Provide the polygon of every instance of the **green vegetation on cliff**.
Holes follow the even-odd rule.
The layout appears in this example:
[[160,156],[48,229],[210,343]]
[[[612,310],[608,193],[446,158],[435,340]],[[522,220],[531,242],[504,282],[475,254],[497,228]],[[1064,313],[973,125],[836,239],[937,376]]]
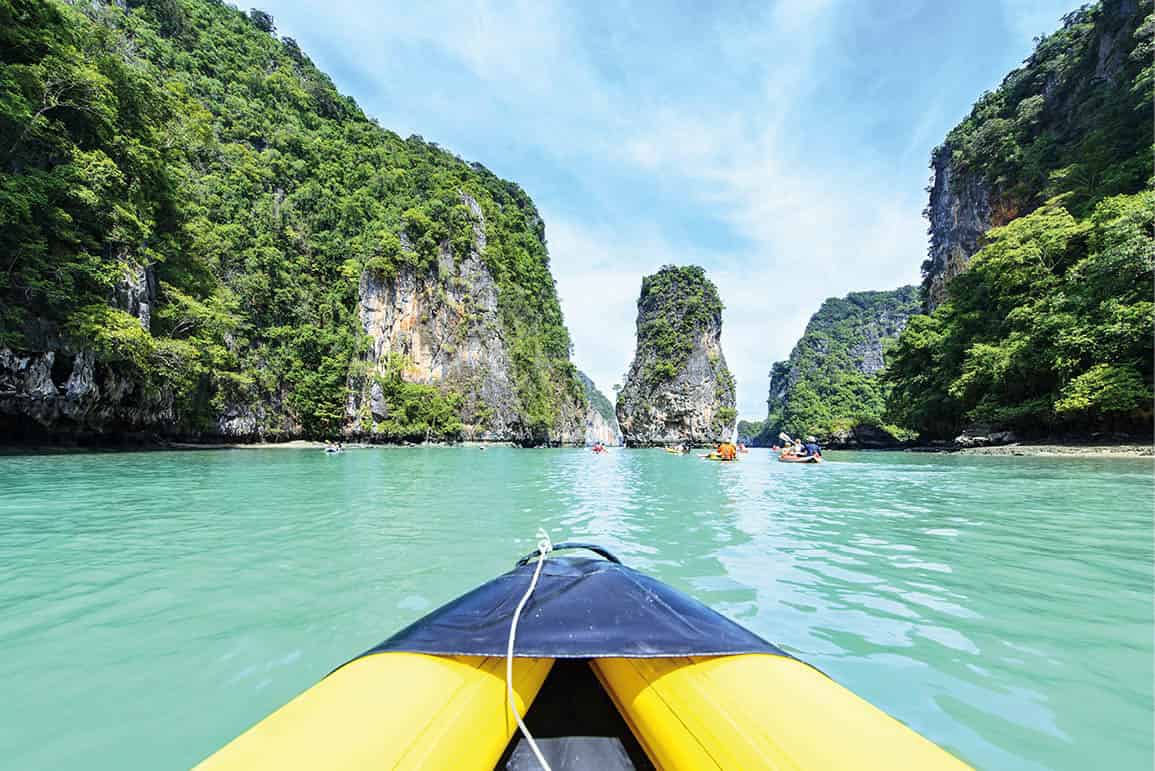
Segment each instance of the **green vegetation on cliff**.
[[721,349],[722,305],[718,292],[701,267],[664,265],[657,273],[643,278],[638,304],[636,352],[614,406],[626,446],[650,446],[659,444],[730,442],[737,416],[735,405],[736,386]]
[[970,115],[947,137],[956,167],[978,173],[990,188],[994,220],[1007,224],[990,230],[965,271],[946,284],[946,299],[931,316],[914,317],[894,350],[887,378],[892,385],[889,418],[934,437],[949,437],[969,422],[995,424],[1032,433],[1105,430],[1150,430],[1152,387],[1152,223],[1155,201],[1146,189],[1151,185],[1155,22],[1149,1],[1133,4],[1111,0],[1066,15],[1063,28],[1042,40],[1024,66],[1008,75],[999,89],[982,97]]
[[887,378],[893,385],[889,406],[891,419],[934,437],[949,437],[967,422],[987,423],[1037,433],[1071,430],[1150,430],[1152,390],[1153,279],[1151,226],[1155,195],[1147,193],[1111,197],[1100,202],[1089,217],[1080,220],[1055,202],[988,233],[988,243],[947,287],[948,299],[930,316],[914,316],[892,353]]
[[[50,0],[0,0],[0,250],[0,346],[39,351],[60,341],[73,351],[94,345],[103,365],[117,368],[149,389],[175,391],[185,427],[204,425],[227,405],[262,405],[314,435],[335,432],[344,418],[349,377],[366,354],[366,339],[356,317],[358,278],[365,269],[388,278],[404,266],[436,274],[439,249],[460,257],[472,248],[478,219],[466,199],[477,201],[486,227],[482,258],[497,282],[499,312],[526,431],[538,437],[555,421],[560,400],[582,398],[545,248],[543,225],[531,201],[519,187],[415,137],[405,140],[371,122],[315,68],[293,40],[275,38],[271,17],[256,10],[249,16],[214,0],[130,0],[125,8],[93,2],[72,6]],[[120,283],[146,267],[155,277],[156,294],[150,329],[133,329],[134,317],[111,308]],[[399,437],[423,426],[396,426]]]
[[375,376],[374,380],[380,389],[387,408],[387,417],[375,425],[377,434],[389,440],[418,442],[433,439],[455,439],[460,436],[463,426],[460,416],[460,397],[452,393],[444,393],[435,386],[407,382],[401,377],[407,363],[403,354],[389,354],[385,374]]
[[738,420],[736,426],[736,430],[738,441],[753,441],[763,433],[764,421],[758,421]]
[[644,345],[653,355],[642,374],[646,381],[652,383],[671,379],[681,370],[696,344],[696,339],[708,326],[718,323],[723,307],[715,287],[700,266],[663,266],[657,273],[644,277],[638,302],[639,314],[638,345],[640,350]]
[[598,414],[611,426],[616,425],[616,416],[614,406],[604,394],[599,390],[594,382],[583,372],[579,370],[577,376],[583,387],[586,399]]
[[[813,432],[825,441],[846,439],[855,426],[882,427],[886,387],[879,374],[884,366],[884,348],[901,332],[907,321],[921,307],[917,287],[908,286],[892,291],[855,292],[841,298],[828,298],[810,320],[803,335],[785,362],[777,362],[772,366],[768,415],[761,428],[760,444],[774,443],[782,430],[796,437]],[[892,427],[887,429],[892,435],[898,432]]]
[[1135,192],[1148,183],[1152,173],[1152,102],[1155,83],[1152,38],[1155,27],[1150,0],[1105,0],[1066,14],[1061,30],[1040,39],[1024,65],[1008,74],[997,90],[983,94],[967,117],[947,135],[945,145],[951,149],[953,166],[958,170],[980,174],[995,193],[995,222],[1005,222],[1059,195],[1075,217],[1087,216],[1097,201],[1112,195]]

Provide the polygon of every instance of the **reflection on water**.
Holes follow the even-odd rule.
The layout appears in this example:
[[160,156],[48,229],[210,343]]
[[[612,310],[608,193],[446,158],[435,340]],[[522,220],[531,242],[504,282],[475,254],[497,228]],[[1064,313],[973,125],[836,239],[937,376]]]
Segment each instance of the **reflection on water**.
[[950,457],[901,454],[836,454],[822,467],[784,465],[755,449],[738,464],[709,463],[656,451],[536,451],[423,448],[350,451],[337,457],[300,449],[0,457],[0,674],[10,704],[22,705],[0,732],[0,756],[18,768],[181,768],[189,765],[346,659],[431,609],[501,571],[533,546],[537,526],[555,537],[597,540],[630,563],[684,589],[800,656],[974,764],[994,768],[1144,767],[1152,753],[1152,478],[1150,461]]

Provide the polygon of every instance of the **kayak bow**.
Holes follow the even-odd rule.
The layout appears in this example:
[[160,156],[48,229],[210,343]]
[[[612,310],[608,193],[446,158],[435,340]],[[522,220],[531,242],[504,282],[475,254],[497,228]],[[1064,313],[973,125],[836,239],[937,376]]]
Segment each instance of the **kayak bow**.
[[[692,598],[622,563],[603,549],[596,549],[605,559],[550,555],[518,627],[512,682],[515,703],[554,771],[565,769],[962,769],[965,764],[815,669]],[[201,764],[204,770],[354,768],[537,769],[505,699],[505,649],[511,616],[530,580],[535,552],[513,569],[438,609],[338,669],[233,740]],[[591,547],[581,544],[559,544],[556,549]]]

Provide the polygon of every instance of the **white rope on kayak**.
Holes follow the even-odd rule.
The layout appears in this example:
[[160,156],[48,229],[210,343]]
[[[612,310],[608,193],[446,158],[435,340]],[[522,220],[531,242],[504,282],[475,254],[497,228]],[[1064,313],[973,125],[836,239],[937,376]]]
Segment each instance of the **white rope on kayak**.
[[541,571],[547,556],[553,549],[549,536],[544,530],[539,528],[537,534],[539,555],[529,587],[516,608],[512,620],[508,641],[506,663],[506,682],[508,703],[514,714],[520,730],[536,758],[545,771],[552,770],[524,722],[516,704],[513,687],[513,668],[514,648],[517,626],[521,612],[535,590]]

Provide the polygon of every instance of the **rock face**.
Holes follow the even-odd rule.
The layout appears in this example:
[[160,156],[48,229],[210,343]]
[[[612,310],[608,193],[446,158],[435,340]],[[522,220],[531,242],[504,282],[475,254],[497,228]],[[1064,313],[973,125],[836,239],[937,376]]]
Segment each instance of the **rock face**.
[[141,429],[173,422],[176,417],[172,395],[165,391],[151,392],[134,380],[122,377],[113,368],[96,363],[90,350],[70,351],[62,345],[59,350],[22,354],[0,347],[0,434],[12,439],[42,439],[61,434],[84,438],[104,432],[130,433]]
[[722,306],[716,288],[701,268],[665,266],[658,273],[644,278],[638,304],[636,353],[615,408],[626,446],[650,446],[680,443],[709,444],[733,440],[736,420],[734,379],[728,369],[720,345]]
[[785,431],[793,436],[813,433],[826,443],[849,446],[884,446],[895,443],[895,438],[879,427],[884,407],[884,393],[877,374],[885,367],[884,345],[902,332],[911,316],[919,311],[919,290],[907,285],[895,291],[850,293],[846,298],[829,298],[811,319],[787,361],[775,362],[771,368],[768,401],[768,417],[755,444],[765,446],[778,442],[778,433]]
[[952,159],[953,148],[947,144],[936,149],[932,157],[933,178],[926,214],[929,220],[930,242],[927,261],[923,265],[924,286],[928,310],[932,310],[945,299],[945,286],[952,278],[965,269],[970,259],[979,247],[982,236],[991,226],[991,192],[987,183],[979,175],[955,169]]
[[622,437],[613,405],[588,376],[579,371],[578,377],[582,384],[588,404],[584,442],[587,447],[599,442],[609,446],[618,446],[622,444]]
[[961,448],[968,448],[994,446],[1016,443],[1020,440],[1015,432],[1007,430],[997,431],[986,425],[976,425],[968,428],[954,439],[954,444]]
[[[6,347],[0,348],[0,434],[15,438],[45,439],[59,433],[85,438],[105,432],[129,433],[151,427],[170,425],[177,419],[173,396],[168,389],[148,389],[143,383],[119,373],[115,367],[99,363],[93,351],[50,332],[41,332],[39,351],[15,351]],[[124,252],[117,255],[120,274],[109,299],[114,306],[136,317],[145,331],[149,331],[156,292],[156,283],[152,266],[137,261]]]
[[[473,249],[457,259],[446,243],[440,246],[436,271],[423,273],[405,265],[394,277],[383,277],[366,270],[360,277],[358,293],[359,321],[372,344],[364,356],[369,374],[385,374],[391,356],[404,356],[403,377],[406,382],[437,385],[462,397],[461,415],[465,439],[481,441],[505,441],[527,444],[536,443],[523,422],[524,406],[520,403],[499,316],[497,283],[480,255],[486,246],[485,225],[480,206],[474,199],[463,194],[462,201],[475,216]],[[371,377],[351,376],[345,435],[356,438],[373,439],[376,422],[389,416],[380,386]],[[544,442],[550,444],[582,444],[585,434],[586,412],[578,399],[561,400],[562,407]]]
[[[1088,152],[1078,143],[1089,132],[1119,118],[1101,107],[1119,98],[1109,92],[1116,84],[1129,82],[1129,64],[1150,62],[1150,43],[1137,45],[1139,30],[1151,7],[1133,0],[1103,0],[1067,15],[1061,34],[1071,33],[1061,42],[1054,38],[1029,57],[1023,67],[1009,73],[995,94],[988,94],[931,155],[932,180],[925,214],[929,221],[930,245],[922,269],[927,311],[944,302],[946,285],[967,267],[987,231],[1033,211],[1048,198],[1062,192],[1047,180],[1053,172],[1059,178],[1072,172],[1066,165],[1085,158]],[[1061,146],[1073,148],[1073,155],[1064,159]],[[1063,50],[1061,67],[1056,63],[1055,50]],[[1000,164],[983,163],[992,156],[1000,156]],[[1015,147],[1007,158],[999,147]],[[1096,147],[1108,141],[1100,134],[1095,143]],[[1083,27],[1088,31],[1076,34],[1071,30]],[[1094,178],[1100,171],[1084,174]]]
[[119,258],[121,269],[121,276],[114,286],[113,304],[139,319],[143,329],[147,331],[151,329],[152,309],[155,304],[157,289],[154,268],[150,265],[142,264],[123,254]]

